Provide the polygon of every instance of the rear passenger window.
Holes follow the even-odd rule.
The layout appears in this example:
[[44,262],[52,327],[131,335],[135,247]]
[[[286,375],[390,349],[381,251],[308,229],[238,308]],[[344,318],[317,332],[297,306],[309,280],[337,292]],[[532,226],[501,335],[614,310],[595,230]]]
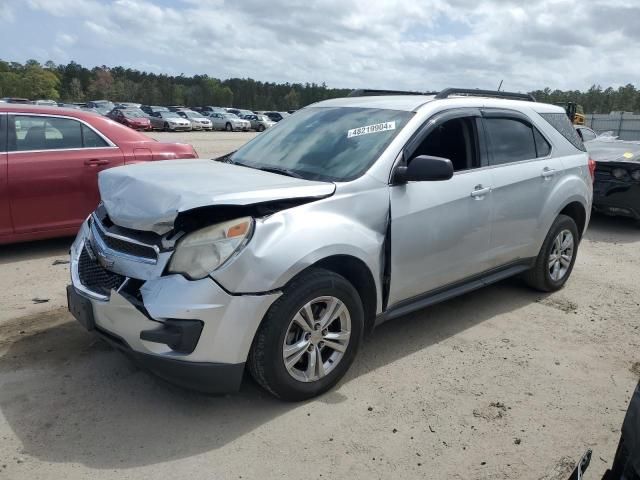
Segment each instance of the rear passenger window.
[[547,141],[537,129],[533,126],[533,131],[534,133],[537,157],[545,157],[549,155],[551,151],[551,147]]
[[94,131],[90,128],[83,124],[82,126],[83,144],[85,148],[94,148],[105,147],[109,146],[107,142]]
[[82,148],[82,142],[81,123],[75,120],[54,117],[18,115],[10,115],[9,120],[8,138],[10,151],[48,150],[78,148]]
[[484,122],[489,142],[489,159],[490,165],[497,165],[536,158],[536,145],[534,138],[532,127],[525,123],[514,119],[506,118],[485,118]]
[[7,142],[6,123],[6,115],[1,115],[0,113],[0,152],[5,152],[7,149],[6,140]]

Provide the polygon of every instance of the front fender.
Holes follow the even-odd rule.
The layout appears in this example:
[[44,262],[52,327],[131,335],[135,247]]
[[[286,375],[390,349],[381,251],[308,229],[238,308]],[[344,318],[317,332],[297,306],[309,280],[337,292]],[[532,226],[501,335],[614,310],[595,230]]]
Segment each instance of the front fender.
[[266,292],[282,288],[295,276],[318,261],[336,255],[349,255],[362,261],[370,270],[375,281],[379,305],[381,296],[381,282],[383,255],[383,245],[387,226],[389,202],[387,186],[362,192],[337,194],[328,198],[282,211],[265,218],[257,219],[253,236],[247,246],[229,265],[212,273],[212,278],[228,291],[235,293],[247,293]]

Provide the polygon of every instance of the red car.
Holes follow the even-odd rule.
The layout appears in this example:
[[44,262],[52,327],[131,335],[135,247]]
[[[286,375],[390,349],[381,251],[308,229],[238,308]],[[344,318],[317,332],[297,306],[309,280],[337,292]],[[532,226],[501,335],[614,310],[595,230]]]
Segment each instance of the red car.
[[99,202],[97,179],[99,171],[109,168],[144,161],[184,158],[197,158],[197,154],[191,145],[159,142],[100,115],[75,109],[26,105],[0,104],[0,244],[71,235],[75,234],[83,221]]
[[136,130],[152,130],[151,122],[147,115],[141,109],[115,109],[108,113],[108,116],[117,122]]

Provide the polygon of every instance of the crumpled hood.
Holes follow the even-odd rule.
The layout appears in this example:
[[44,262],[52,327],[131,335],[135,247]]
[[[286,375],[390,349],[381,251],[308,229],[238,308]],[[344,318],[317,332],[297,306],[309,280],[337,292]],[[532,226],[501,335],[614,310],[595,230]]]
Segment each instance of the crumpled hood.
[[599,137],[594,140],[585,142],[584,144],[591,158],[599,162],[627,162],[640,163],[640,141],[628,141],[618,140],[613,137]]
[[136,164],[104,170],[99,175],[99,188],[102,200],[111,220],[118,226],[163,234],[171,230],[178,214],[199,207],[217,205],[251,205],[277,200],[316,197],[320,198],[332,195],[336,189],[334,183],[304,180],[226,163],[209,160],[172,160]]

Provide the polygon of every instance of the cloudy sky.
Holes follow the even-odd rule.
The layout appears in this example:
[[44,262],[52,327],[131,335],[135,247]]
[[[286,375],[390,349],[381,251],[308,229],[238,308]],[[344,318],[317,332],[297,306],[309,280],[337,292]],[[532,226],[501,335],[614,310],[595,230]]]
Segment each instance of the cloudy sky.
[[636,0],[420,0],[401,1],[383,0],[60,0],[0,0],[1,59],[23,62],[30,58],[65,63],[73,60],[90,67],[97,65],[123,66],[172,75],[204,73],[220,78],[247,77],[265,81],[324,82],[333,87],[437,89],[447,86],[495,88],[503,78],[505,90],[530,90],[540,88],[585,89],[595,82],[607,87],[639,82],[640,1]]

